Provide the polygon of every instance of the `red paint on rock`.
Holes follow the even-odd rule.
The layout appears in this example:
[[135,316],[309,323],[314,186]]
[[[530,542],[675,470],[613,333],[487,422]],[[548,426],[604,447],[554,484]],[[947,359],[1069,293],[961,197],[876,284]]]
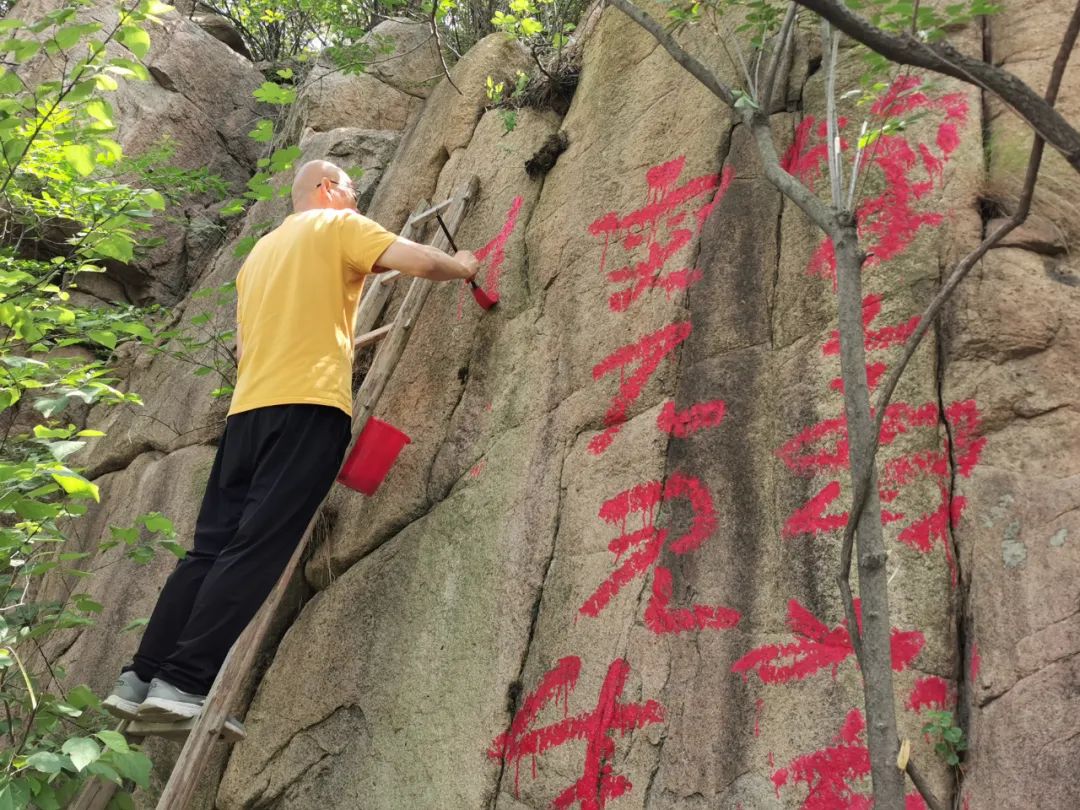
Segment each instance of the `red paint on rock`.
[[[803,810],[870,810],[873,806],[873,798],[861,791],[869,788],[870,761],[865,739],[865,721],[860,710],[852,709],[847,715],[840,731],[833,739],[831,745],[793,759],[786,768],[775,770],[771,777],[779,798],[781,788],[791,784],[804,783],[808,795],[799,806]],[[905,810],[926,810],[925,804],[916,792],[905,796]]]
[[[700,269],[684,267],[662,274],[666,264],[700,233],[709,215],[723,197],[733,177],[733,170],[729,167],[719,174],[706,174],[691,179],[680,186],[675,186],[685,166],[685,155],[649,169],[646,174],[647,198],[643,207],[624,215],[613,211],[600,216],[589,225],[589,234],[605,239],[600,271],[605,272],[611,245],[615,241],[626,251],[634,251],[644,246],[645,257],[630,257],[626,264],[607,272],[608,281],[629,285],[610,296],[609,305],[614,312],[624,312],[648,289],[661,288],[670,296],[674,291],[687,289],[703,277]],[[689,212],[694,218],[691,228],[682,227]]]
[[832,745],[794,759],[787,766],[774,772],[772,779],[778,790],[789,783],[805,783],[808,790],[807,799],[799,806],[805,810],[837,810],[841,808],[868,810],[872,805],[868,798],[856,792],[853,784],[867,777],[870,772],[869,754],[862,737],[866,725],[859,709],[851,709],[839,733],[834,737]]
[[[918,451],[887,460],[882,465],[879,486],[881,501],[886,505],[894,503],[904,488],[928,477],[937,484],[941,499],[938,506],[928,513],[912,518],[901,512],[883,510],[883,523],[908,521],[899,534],[900,541],[923,553],[929,553],[939,541],[943,547],[955,582],[956,572],[947,530],[960,519],[966,504],[964,497],[950,497],[949,441],[944,439],[939,449]],[[779,458],[796,474],[808,476],[847,469],[849,448],[845,418],[837,417],[822,421],[802,431],[777,451]],[[782,534],[786,539],[802,535],[817,535],[838,530],[846,525],[847,512],[829,512],[830,508],[841,496],[839,480],[831,480],[794,511],[785,524]],[[978,436],[979,416],[974,401],[954,402],[945,408],[945,418],[952,434],[954,463],[958,475],[969,478],[981,455],[986,439]],[[939,409],[933,402],[915,406],[905,403],[894,403],[887,408],[881,431],[881,447],[888,447],[900,436],[916,429],[938,429]]]
[[678,438],[684,438],[698,431],[719,425],[724,418],[726,406],[724,401],[718,399],[700,403],[695,403],[685,410],[677,411],[673,400],[665,403],[657,419],[657,425],[660,430]]
[[[594,710],[569,717],[569,697],[579,679],[581,662],[575,655],[560,660],[554,668],[543,676],[537,689],[527,696],[522,706],[513,719],[509,730],[495,738],[488,752],[489,758],[507,763],[513,762],[515,769],[515,796],[519,793],[520,764],[525,757],[530,758],[533,778],[537,778],[537,758],[550,749],[578,740],[586,742],[583,775],[554,799],[550,807],[560,810],[577,806],[581,810],[603,810],[609,800],[628,793],[632,787],[630,780],[614,772],[615,742],[611,735],[615,730],[622,736],[634,730],[663,721],[663,707],[654,700],[630,704],[619,702],[631,668],[624,659],[617,659],[610,664]],[[541,728],[533,728],[539,713],[549,702],[557,706],[561,697],[563,704],[563,719]]]
[[[732,665],[732,672],[741,673],[745,682],[754,670],[764,684],[783,684],[804,679],[824,669],[829,669],[835,679],[840,664],[854,654],[846,621],[831,629],[795,599],[788,602],[787,625],[796,638],[790,643],[763,645],[750,651]],[[890,638],[893,669],[899,672],[909,666],[918,655],[925,643],[925,636],[920,631],[903,631],[893,627]],[[859,600],[855,600],[856,614],[861,626],[861,607]]]
[[906,703],[906,709],[919,713],[927,709],[943,710],[952,702],[950,685],[946,680],[938,676],[926,676],[916,680]]
[[[939,211],[919,211],[916,204],[943,180],[943,167],[959,144],[959,126],[967,119],[968,105],[961,93],[932,98],[919,91],[922,79],[908,76],[898,78],[872,108],[885,118],[916,112],[935,112],[943,115],[934,139],[937,155],[928,144],[917,144],[915,148],[900,134],[882,134],[864,151],[863,172],[876,168],[884,178],[884,188],[881,194],[863,201],[856,212],[860,237],[866,247],[868,258],[864,267],[871,267],[896,256],[908,247],[922,228],[940,225],[945,219]],[[827,161],[827,136],[824,125],[807,117],[797,126],[793,143],[781,161],[784,168],[812,187]],[[835,281],[835,254],[831,240],[825,239],[810,260],[808,271]],[[928,179],[916,181],[912,176],[920,165]],[[842,141],[841,151],[850,145]]]
[[[741,615],[735,610],[717,605],[693,605],[689,608],[672,608],[673,576],[669,569],[656,563],[668,538],[668,530],[655,527],[657,511],[662,503],[678,500],[687,502],[694,514],[689,529],[667,546],[672,553],[681,555],[697,550],[716,528],[715,509],[711,494],[699,479],[675,471],[664,482],[653,481],[630,488],[605,501],[598,516],[608,523],[618,527],[621,533],[607,544],[617,563],[625,555],[629,555],[578,609],[581,614],[596,618],[627,584],[653,570],[652,596],[647,604],[644,617],[647,628],[658,634],[675,633],[697,629],[727,629],[738,624]],[[641,529],[628,530],[628,520],[633,513],[641,515]]]
[[[620,371],[620,382],[618,390],[605,414],[604,421],[607,426],[603,432],[590,441],[588,448],[591,453],[598,455],[610,447],[625,420],[629,408],[641,395],[646,384],[664,358],[673,352],[676,347],[691,335],[691,325],[688,321],[668,325],[632,344],[619,348],[595,365],[592,372],[595,381],[616,370]],[[638,367],[627,377],[626,368],[636,363]]]
[[979,652],[977,643],[973,642],[971,650],[971,657],[969,669],[970,679],[973,684],[976,682],[981,666],[981,657]]

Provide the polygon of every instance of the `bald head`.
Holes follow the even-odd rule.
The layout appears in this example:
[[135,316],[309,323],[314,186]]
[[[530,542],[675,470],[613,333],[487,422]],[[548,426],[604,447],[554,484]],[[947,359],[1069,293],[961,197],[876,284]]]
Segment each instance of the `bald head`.
[[313,160],[302,165],[297,171],[292,184],[292,200],[294,212],[299,212],[316,208],[355,208],[355,195],[351,179],[345,171],[331,162],[323,160]]

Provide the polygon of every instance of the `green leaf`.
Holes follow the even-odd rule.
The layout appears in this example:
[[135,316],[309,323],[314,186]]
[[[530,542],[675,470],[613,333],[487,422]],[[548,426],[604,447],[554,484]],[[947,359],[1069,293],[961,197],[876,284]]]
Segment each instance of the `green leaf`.
[[20,92],[23,88],[23,83],[17,74],[4,68],[0,68],[0,94],[12,94]]
[[94,164],[91,150],[89,146],[81,144],[72,144],[63,146],[62,153],[67,163],[81,175],[86,176],[92,173],[94,169]]
[[172,521],[159,513],[150,513],[141,517],[141,520],[148,531],[156,533],[170,534],[174,533],[174,526]]
[[133,620],[121,628],[121,632],[128,632],[145,626],[149,623],[149,618],[138,618]]
[[61,507],[57,504],[48,504],[27,498],[17,498],[11,506],[19,516],[26,519],[36,521],[40,521],[55,517],[59,514]]
[[133,799],[130,794],[123,792],[115,794],[110,802],[107,806],[106,810],[136,810]]
[[112,117],[113,113],[111,106],[104,99],[96,98],[89,101],[84,107],[87,113],[98,121],[111,127],[114,126]]
[[[59,461],[62,461],[85,446],[85,442],[71,440],[66,441],[54,441],[50,442],[46,445],[51,455]],[[68,471],[60,470],[59,474],[67,474]],[[57,481],[58,485],[61,482]]]
[[296,91],[291,88],[284,87],[273,82],[266,81],[252,93],[257,100],[276,105],[285,105],[290,104],[296,99]]
[[107,330],[90,330],[87,334],[91,340],[110,349],[115,349],[117,342],[117,337],[114,332]]
[[87,737],[66,739],[61,749],[71,760],[76,770],[81,772],[85,767],[99,758],[101,754],[101,749],[98,743]]
[[153,189],[143,189],[140,193],[145,203],[151,210],[162,211],[166,208],[165,198],[157,191]]
[[137,58],[141,59],[145,57],[150,47],[150,37],[146,31],[134,25],[123,25],[117,35],[117,39],[134,54]]
[[104,257],[127,263],[133,259],[133,243],[131,239],[119,233],[113,233],[94,243],[92,247],[95,252]]
[[103,730],[94,734],[110,750],[122,753],[126,753],[131,750],[127,741],[123,734],[110,730]]
[[274,137],[273,124],[269,119],[261,119],[253,130],[248,133],[249,137],[258,142],[269,142]]
[[273,173],[278,173],[286,170],[290,168],[295,160],[301,155],[301,150],[297,145],[283,149],[275,150],[271,158],[270,168]]
[[124,778],[132,780],[139,786],[144,788],[148,786],[152,763],[143,753],[131,751],[123,754],[116,752],[110,760],[116,769]]
[[59,774],[63,768],[64,759],[57,754],[43,751],[35,753],[26,758],[25,762],[26,766],[43,773],[50,774]]
[[52,477],[70,496],[92,499],[96,502],[100,502],[100,495],[98,486],[72,471],[64,473],[53,473]]
[[54,39],[61,49],[65,50],[75,45],[84,34],[82,25],[71,25],[59,29],[56,33]]
[[99,706],[100,702],[94,692],[84,685],[80,685],[68,691],[67,698],[68,703],[80,709]]

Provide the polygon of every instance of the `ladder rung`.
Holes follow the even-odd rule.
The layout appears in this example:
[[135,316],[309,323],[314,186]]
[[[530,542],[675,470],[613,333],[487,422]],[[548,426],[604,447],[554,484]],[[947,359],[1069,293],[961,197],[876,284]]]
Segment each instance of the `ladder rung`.
[[456,198],[452,196],[442,202],[420,213],[409,218],[408,224],[413,226],[421,224],[427,221],[450,206]]
[[374,344],[382,340],[388,333],[394,325],[392,321],[391,323],[361,335],[355,339],[354,345],[357,349]]
[[[156,722],[133,720],[127,725],[126,734],[133,736],[156,736],[172,740],[184,740],[194,727],[197,718],[190,719],[174,722]],[[236,742],[246,738],[246,730],[241,722],[233,718],[229,718],[221,731],[221,737],[228,742]]]

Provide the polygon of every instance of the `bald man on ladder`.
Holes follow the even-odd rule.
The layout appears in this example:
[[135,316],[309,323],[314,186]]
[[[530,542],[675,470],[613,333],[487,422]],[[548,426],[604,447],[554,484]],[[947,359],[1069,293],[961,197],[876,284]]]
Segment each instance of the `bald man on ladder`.
[[292,187],[293,213],[256,243],[237,276],[237,333],[238,377],[196,525],[193,547],[166,581],[132,663],[125,667],[103,705],[117,717],[155,722],[184,720],[198,715],[227,652],[269,594],[335,477],[351,438],[353,326],[365,276],[386,269],[435,281],[473,279],[480,265],[470,250],[449,254],[395,235],[358,212],[351,178],[332,162],[310,161],[298,169]]

